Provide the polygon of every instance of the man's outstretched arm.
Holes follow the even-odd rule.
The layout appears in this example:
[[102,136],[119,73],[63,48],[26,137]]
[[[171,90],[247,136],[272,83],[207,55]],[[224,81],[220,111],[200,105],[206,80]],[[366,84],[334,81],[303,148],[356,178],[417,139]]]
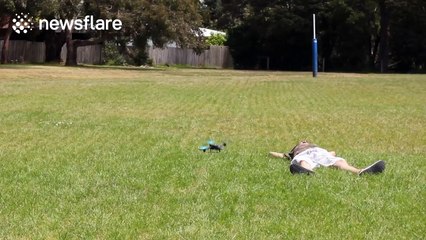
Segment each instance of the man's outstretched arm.
[[269,152],[269,155],[273,157],[280,158],[285,158],[285,154],[283,153],[273,152]]

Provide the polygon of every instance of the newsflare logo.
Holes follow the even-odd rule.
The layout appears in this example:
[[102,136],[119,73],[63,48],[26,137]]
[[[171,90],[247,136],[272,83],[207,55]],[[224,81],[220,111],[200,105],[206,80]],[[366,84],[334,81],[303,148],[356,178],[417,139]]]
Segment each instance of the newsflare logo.
[[33,19],[29,14],[19,13],[21,14],[15,14],[15,16],[12,20],[12,28],[15,32],[19,34],[22,33],[26,33],[34,28],[34,24]]
[[64,19],[66,20],[58,19],[53,19],[49,20],[45,19],[39,19],[38,24],[34,20],[29,14],[19,13],[21,14],[15,14],[15,18],[12,19],[13,23],[12,28],[17,34],[25,34],[34,29],[37,24],[39,30],[69,30],[73,29],[78,31],[85,30],[83,31],[91,30],[98,31],[113,30],[117,31],[121,30],[122,26],[122,21],[119,19],[96,19],[91,15],[87,15],[81,19]]

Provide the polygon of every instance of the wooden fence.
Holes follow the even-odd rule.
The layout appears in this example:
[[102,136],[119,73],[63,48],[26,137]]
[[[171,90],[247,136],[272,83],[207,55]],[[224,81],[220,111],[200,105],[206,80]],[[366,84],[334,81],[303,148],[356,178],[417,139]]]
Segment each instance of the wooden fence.
[[[14,40],[9,42],[9,59],[11,62],[22,63],[26,62],[31,63],[45,63],[45,44],[42,42],[33,42],[22,40]],[[4,40],[0,40],[0,55],[2,51],[3,41]]]
[[147,51],[148,51],[149,56],[153,61],[153,65],[164,64],[179,64],[192,66],[199,67],[206,67],[229,68],[233,68],[233,61],[229,51],[229,48],[225,46],[210,46],[209,50],[204,50],[199,56],[191,49],[186,49],[169,47],[165,48],[157,48],[149,47]]
[[[45,63],[45,42],[34,42],[22,40],[14,40],[9,42],[9,61],[17,63]],[[77,50],[77,63],[92,64],[103,64],[102,45],[92,45],[90,46],[79,47]],[[66,60],[66,48],[65,43],[61,51],[61,60],[64,61]],[[1,53],[3,44],[3,40],[0,40],[0,55]]]
[[[227,46],[210,46],[209,50],[204,50],[201,54],[197,54],[191,49],[185,49],[169,47],[164,49],[149,47],[147,50],[149,56],[153,61],[153,65],[165,64],[169,64],[173,65],[178,64],[199,67],[233,68],[233,61]],[[33,42],[21,40],[14,40],[10,41],[9,52],[9,59],[14,62],[25,63],[45,63],[45,42]],[[92,64],[103,64],[103,52],[102,45],[92,45],[90,46],[79,47],[77,50],[77,63]],[[66,61],[66,46],[64,45],[61,52],[61,57],[62,61]],[[0,55],[3,41],[0,39]]]
[[[98,44],[99,45],[92,45],[80,47],[77,48],[77,63],[90,64],[103,64],[103,52],[102,45]],[[64,62],[66,59],[67,51],[66,44],[63,45],[61,52],[61,58]]]

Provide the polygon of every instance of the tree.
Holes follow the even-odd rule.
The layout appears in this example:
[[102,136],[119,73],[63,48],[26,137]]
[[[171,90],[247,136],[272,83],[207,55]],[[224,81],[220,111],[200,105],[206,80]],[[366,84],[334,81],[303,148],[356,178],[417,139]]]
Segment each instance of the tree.
[[247,8],[249,4],[249,0],[204,0],[202,6],[202,10],[204,18],[204,25],[212,28],[222,30],[227,30],[239,26],[247,15]]
[[[48,62],[59,63],[61,60],[61,53],[62,47],[65,43],[65,31],[57,32],[50,29],[48,30],[43,30],[42,33],[45,45],[45,61]],[[56,19],[61,17],[60,10],[60,2],[56,0],[45,0],[45,4],[42,6],[41,13],[41,18],[49,20]]]
[[265,66],[265,58],[269,61],[272,68],[293,70],[310,69],[310,40],[312,36],[311,15],[317,13],[317,37],[319,41],[319,50],[320,58],[325,64],[327,70],[348,71],[368,71],[377,70],[385,73],[388,67],[400,71],[405,71],[409,69],[424,69],[426,19],[425,14],[426,2],[421,0],[295,0],[291,1],[277,0],[268,1],[256,0],[233,1],[229,0],[205,0],[203,9],[209,13],[205,23],[229,30],[228,44],[235,61],[235,66],[242,68],[255,68]]
[[9,47],[10,39],[12,32],[13,19],[13,15],[18,12],[25,12],[25,13],[29,12],[33,13],[36,8],[38,4],[28,0],[29,4],[34,3],[36,7],[31,10],[27,8],[27,1],[11,0],[0,0],[0,22],[4,23],[8,26],[6,31],[3,37],[4,42],[2,48],[2,53],[0,57],[0,63],[3,64],[8,63],[9,59]]
[[[199,0],[178,0],[174,1],[160,0],[136,0],[132,1],[111,1],[108,14],[113,15],[123,21],[123,29],[115,34],[114,38],[120,48],[120,52],[130,57],[136,65],[144,64],[147,60],[146,49],[148,41],[150,39],[155,47],[163,47],[168,41],[173,41],[182,47],[194,48],[196,50],[200,50],[205,47],[199,27],[201,27],[202,19],[200,12],[201,6]],[[131,49],[126,46],[131,42],[133,46]]]
[[[61,19],[75,19],[78,17],[85,16],[90,8],[91,4],[96,4],[97,2],[90,1],[72,0],[64,0],[59,2],[59,6],[58,10]],[[97,38],[95,39],[81,40],[83,39],[73,39],[73,29],[66,28],[64,31],[65,33],[65,38],[67,53],[65,64],[67,66],[77,66],[77,48],[83,46],[98,44],[102,42],[102,39]]]
[[[90,37],[78,38],[73,34],[74,30],[68,28],[58,33],[51,30],[45,30],[46,56],[46,61],[51,61],[56,62],[60,59],[60,55],[63,44],[66,44],[67,53],[65,63],[66,66],[77,66],[77,51],[78,47],[90,45],[98,44],[103,42],[102,34],[94,31],[87,31],[83,34]],[[45,0],[49,2],[48,7],[43,8],[42,14],[45,19],[57,19],[70,20],[84,17],[89,14],[94,16],[96,18],[100,17],[100,8],[105,6],[100,4],[100,1],[92,0],[87,0],[83,1],[79,0],[64,0],[60,1],[52,0]]]
[[381,73],[387,72],[389,63],[389,25],[390,19],[389,12],[389,8],[388,4],[386,0],[379,0],[378,2],[380,14],[380,48],[379,52],[380,72],[383,72]]
[[312,13],[317,13],[317,34],[320,58],[328,70],[360,71],[373,70],[382,71],[424,71],[426,67],[426,1],[422,0],[274,0],[267,1],[258,0],[104,0],[0,0],[0,21],[6,22],[9,28],[4,34],[1,61],[7,62],[9,40],[12,32],[11,17],[16,12],[29,12],[33,17],[69,19],[81,18],[87,15],[94,15],[96,19],[120,19],[123,23],[122,31],[89,31],[79,35],[68,30],[60,33],[49,31],[42,31],[46,45],[46,61],[59,61],[62,44],[66,43],[68,51],[66,65],[76,65],[77,47],[86,45],[99,43],[106,40],[112,42],[129,63],[140,65],[147,61],[146,47],[149,41],[156,47],[163,47],[167,42],[174,41],[180,46],[201,50],[206,46],[199,27],[203,26],[228,31],[227,40],[237,68],[263,68],[267,64],[272,69],[299,70],[308,70],[311,66]]
[[[119,47],[121,53],[128,56],[134,64],[140,65],[145,63],[147,59],[146,48],[148,40],[152,40],[153,44],[159,48],[169,41],[174,41],[181,46],[201,49],[203,45],[199,28],[201,25],[200,4],[197,0],[162,1],[150,0],[119,1],[107,0],[67,0],[61,2],[58,8],[61,17],[71,19],[88,14],[93,15],[98,18],[119,19],[123,22],[123,27],[121,31],[99,32],[91,32],[92,39],[74,39],[71,31],[65,31],[67,50],[67,56],[66,65],[76,65],[76,55],[77,47],[82,46],[99,43],[105,40],[114,40]],[[133,44],[134,48],[128,48],[129,43]]]
[[10,38],[12,34],[12,27],[13,23],[12,20],[15,13],[27,13],[34,18],[38,18],[42,12],[44,6],[49,5],[49,0],[0,0],[0,18],[9,26],[3,37],[4,40],[2,48],[1,63],[7,63],[9,60],[8,52],[9,46]]
[[318,17],[319,45],[321,59],[323,59],[327,67],[326,70],[362,71],[374,68],[375,58],[377,54],[377,50],[373,50],[378,47],[378,31],[377,14],[375,11],[376,4],[372,1],[366,0],[362,1],[356,0],[345,1],[335,0],[330,0],[323,3]]
[[310,44],[312,36],[311,31],[312,27],[311,22],[313,12],[317,12],[320,2],[315,0],[295,1],[290,1],[278,0],[272,1],[250,0],[243,8],[241,17],[238,17],[241,23],[230,29],[228,42],[235,61],[235,66],[239,68],[263,68],[267,65],[272,69],[306,70],[310,68],[310,57],[311,55]]
[[2,15],[0,18],[0,26],[2,26],[7,25],[8,27],[3,37],[2,53],[0,57],[0,63],[3,64],[8,63],[9,59],[9,45],[10,37],[12,33],[12,19],[11,15]]
[[389,23],[389,28],[390,34],[389,38],[390,66],[393,71],[403,72],[422,71],[426,71],[426,2],[422,0],[409,0],[399,1],[393,0],[391,7],[391,17]]

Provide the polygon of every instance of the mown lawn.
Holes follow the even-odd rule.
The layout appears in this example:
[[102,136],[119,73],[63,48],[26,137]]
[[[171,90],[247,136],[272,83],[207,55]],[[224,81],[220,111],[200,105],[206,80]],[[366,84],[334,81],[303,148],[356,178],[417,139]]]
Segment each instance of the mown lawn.
[[[9,65],[0,67],[0,239],[290,239],[426,239],[426,166],[426,75],[320,74],[319,79],[313,79],[310,73],[264,72],[203,70],[132,70]],[[332,169],[318,169],[316,176],[291,176],[286,160],[269,158],[267,152],[288,150],[301,139],[307,139],[336,152],[356,166],[363,167],[379,159],[387,161],[387,171],[381,175],[361,177]],[[228,148],[222,153],[203,153],[197,149],[209,139],[228,142]]]

